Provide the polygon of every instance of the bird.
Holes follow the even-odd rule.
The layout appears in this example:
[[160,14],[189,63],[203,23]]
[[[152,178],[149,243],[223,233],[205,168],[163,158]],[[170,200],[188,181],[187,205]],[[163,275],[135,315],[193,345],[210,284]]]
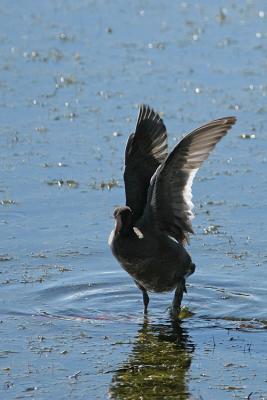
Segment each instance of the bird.
[[214,147],[226,134],[236,122],[236,117],[232,116],[213,120],[185,135],[172,151],[168,152],[167,131],[164,122],[158,113],[148,105],[142,104],[139,109],[135,132],[130,135],[127,142],[125,152],[125,165],[123,174],[125,187],[126,205],[114,208],[115,226],[109,237],[109,244],[113,254],[123,268],[133,279],[143,296],[144,313],[147,314],[149,301],[149,293],[153,292],[158,293],[171,291],[175,290],[171,308],[172,314],[179,315],[183,296],[186,291],[186,279],[194,272],[196,267],[185,247],[189,242],[190,234],[194,233],[192,225],[193,213],[192,192],[192,184],[197,171]]

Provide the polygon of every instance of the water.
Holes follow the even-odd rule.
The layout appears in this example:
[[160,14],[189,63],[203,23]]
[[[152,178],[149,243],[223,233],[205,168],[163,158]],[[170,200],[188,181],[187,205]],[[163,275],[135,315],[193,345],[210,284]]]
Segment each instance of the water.
[[[129,2],[83,1],[9,2],[2,0],[0,7],[0,104],[1,108],[0,245],[1,324],[0,381],[1,398],[72,399],[138,399],[143,398],[174,399],[241,398],[262,399],[267,397],[266,366],[267,362],[266,341],[266,225],[267,169],[266,94],[266,27],[267,9],[264,1],[186,2],[167,3],[160,1]],[[208,120],[234,114],[239,122],[217,147],[196,178],[193,189],[196,217],[194,224],[196,235],[192,238],[189,251],[198,268],[190,280],[184,302],[194,314],[179,324],[171,321],[168,310],[173,295],[152,295],[148,319],[142,316],[142,295],[112,257],[107,245],[107,238],[113,226],[113,207],[124,202],[122,173],[124,148],[128,135],[134,127],[140,102],[149,104],[162,112],[169,132],[170,148],[185,133]]]

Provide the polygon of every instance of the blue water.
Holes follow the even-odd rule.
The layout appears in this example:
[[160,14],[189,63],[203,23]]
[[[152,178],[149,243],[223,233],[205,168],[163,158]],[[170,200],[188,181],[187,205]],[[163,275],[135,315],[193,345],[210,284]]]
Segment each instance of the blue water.
[[[2,0],[0,6],[0,96],[1,118],[0,145],[0,282],[1,288],[0,311],[0,384],[1,398],[103,399],[109,397],[119,399],[151,398],[153,392],[160,399],[243,398],[253,392],[251,399],[266,398],[266,298],[267,263],[266,242],[267,155],[266,106],[267,7],[264,1],[184,2],[143,1],[139,2],[78,1],[12,2]],[[142,297],[129,276],[120,268],[107,246],[107,238],[113,226],[113,208],[125,202],[122,176],[124,148],[128,135],[133,131],[140,103],[147,103],[162,113],[169,133],[170,149],[187,132],[209,120],[235,114],[238,122],[200,170],[194,182],[193,191],[196,218],[189,251],[198,268],[189,281],[184,303],[194,315],[178,326],[171,323],[168,309],[173,295],[152,295],[148,322],[142,316]]]

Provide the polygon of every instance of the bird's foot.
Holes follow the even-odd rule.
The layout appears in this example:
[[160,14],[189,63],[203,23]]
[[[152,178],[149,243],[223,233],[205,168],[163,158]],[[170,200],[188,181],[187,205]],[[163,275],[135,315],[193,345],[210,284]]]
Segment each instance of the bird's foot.
[[177,308],[172,306],[170,310],[171,319],[172,318],[176,320],[181,318],[180,317],[181,308]]

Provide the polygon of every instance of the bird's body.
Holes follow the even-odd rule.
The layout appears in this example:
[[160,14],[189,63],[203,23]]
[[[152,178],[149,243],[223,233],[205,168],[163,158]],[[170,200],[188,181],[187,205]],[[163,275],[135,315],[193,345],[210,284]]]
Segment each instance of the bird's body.
[[144,309],[146,313],[149,300],[147,292],[163,292],[170,291],[176,288],[173,304],[173,311],[178,312],[185,288],[185,279],[194,272],[195,266],[184,246],[188,239],[189,233],[193,233],[191,222],[193,205],[191,201],[192,196],[191,189],[193,179],[198,169],[218,141],[222,138],[235,122],[235,117],[229,117],[213,121],[185,136],[169,155],[167,148],[167,134],[165,126],[160,116],[147,106],[141,106],[135,133],[129,137],[125,153],[125,169],[124,176],[126,196],[126,206],[115,209],[114,214],[116,222],[109,239],[111,250],[121,265],[132,277],[143,293]]
[[149,226],[142,226],[140,223],[137,233],[135,228],[129,236],[124,237],[120,235],[111,240],[111,246],[113,253],[123,267],[134,279],[137,282],[149,292],[164,292],[172,290],[176,287],[178,282],[186,275],[192,273],[191,259],[185,248],[179,243],[171,237],[164,234]]

